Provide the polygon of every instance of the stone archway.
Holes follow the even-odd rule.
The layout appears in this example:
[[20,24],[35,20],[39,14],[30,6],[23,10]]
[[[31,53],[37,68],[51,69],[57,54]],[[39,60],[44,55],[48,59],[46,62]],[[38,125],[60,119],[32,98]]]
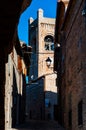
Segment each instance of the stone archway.
[[30,4],[32,0],[12,0],[4,1],[5,0],[1,1],[0,6],[0,40],[1,44],[0,45],[1,45],[0,50],[0,130],[5,130],[5,118],[4,105],[5,101],[4,103],[5,91],[5,63],[6,63],[8,59],[8,55],[12,50],[13,46],[15,43],[16,39],[18,39],[17,32],[17,27],[19,19],[19,18],[21,14]]

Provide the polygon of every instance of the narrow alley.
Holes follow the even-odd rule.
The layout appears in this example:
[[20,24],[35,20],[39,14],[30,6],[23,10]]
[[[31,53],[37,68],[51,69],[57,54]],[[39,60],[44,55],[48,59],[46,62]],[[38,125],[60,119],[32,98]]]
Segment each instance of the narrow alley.
[[30,120],[26,123],[16,127],[16,129],[8,129],[11,130],[65,130],[59,125],[58,124],[56,121],[42,121],[38,120],[40,121],[34,120]]
[[1,0],[0,9],[0,40],[1,44],[0,51],[0,130],[86,130],[86,0],[24,0]]

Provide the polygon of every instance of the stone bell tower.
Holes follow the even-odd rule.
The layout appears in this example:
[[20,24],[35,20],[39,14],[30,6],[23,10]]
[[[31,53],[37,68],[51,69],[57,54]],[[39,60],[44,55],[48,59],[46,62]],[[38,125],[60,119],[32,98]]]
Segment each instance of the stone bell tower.
[[[41,76],[45,74],[53,72],[53,63],[54,47],[54,36],[55,24],[55,20],[56,19],[52,18],[43,17],[43,10],[41,9],[39,9],[37,13],[37,19],[30,18],[29,23],[29,43],[32,47],[33,49],[33,53],[31,57],[31,61],[30,74],[30,78],[32,75],[32,78],[36,78]],[[50,59],[51,65],[50,67],[46,65],[46,60],[49,59]]]

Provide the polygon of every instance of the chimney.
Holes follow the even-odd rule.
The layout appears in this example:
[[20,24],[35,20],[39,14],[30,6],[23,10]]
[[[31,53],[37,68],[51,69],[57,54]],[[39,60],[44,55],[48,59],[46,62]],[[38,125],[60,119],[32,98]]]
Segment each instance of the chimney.
[[37,14],[38,18],[38,19],[43,17],[43,10],[41,9],[38,10],[38,16]]

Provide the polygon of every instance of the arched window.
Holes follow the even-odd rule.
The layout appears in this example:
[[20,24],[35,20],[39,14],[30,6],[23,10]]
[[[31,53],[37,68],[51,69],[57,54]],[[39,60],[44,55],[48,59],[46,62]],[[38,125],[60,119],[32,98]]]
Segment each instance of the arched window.
[[49,35],[48,35],[44,38],[45,46],[45,50],[49,51],[53,51],[54,49],[54,43],[53,36]]

